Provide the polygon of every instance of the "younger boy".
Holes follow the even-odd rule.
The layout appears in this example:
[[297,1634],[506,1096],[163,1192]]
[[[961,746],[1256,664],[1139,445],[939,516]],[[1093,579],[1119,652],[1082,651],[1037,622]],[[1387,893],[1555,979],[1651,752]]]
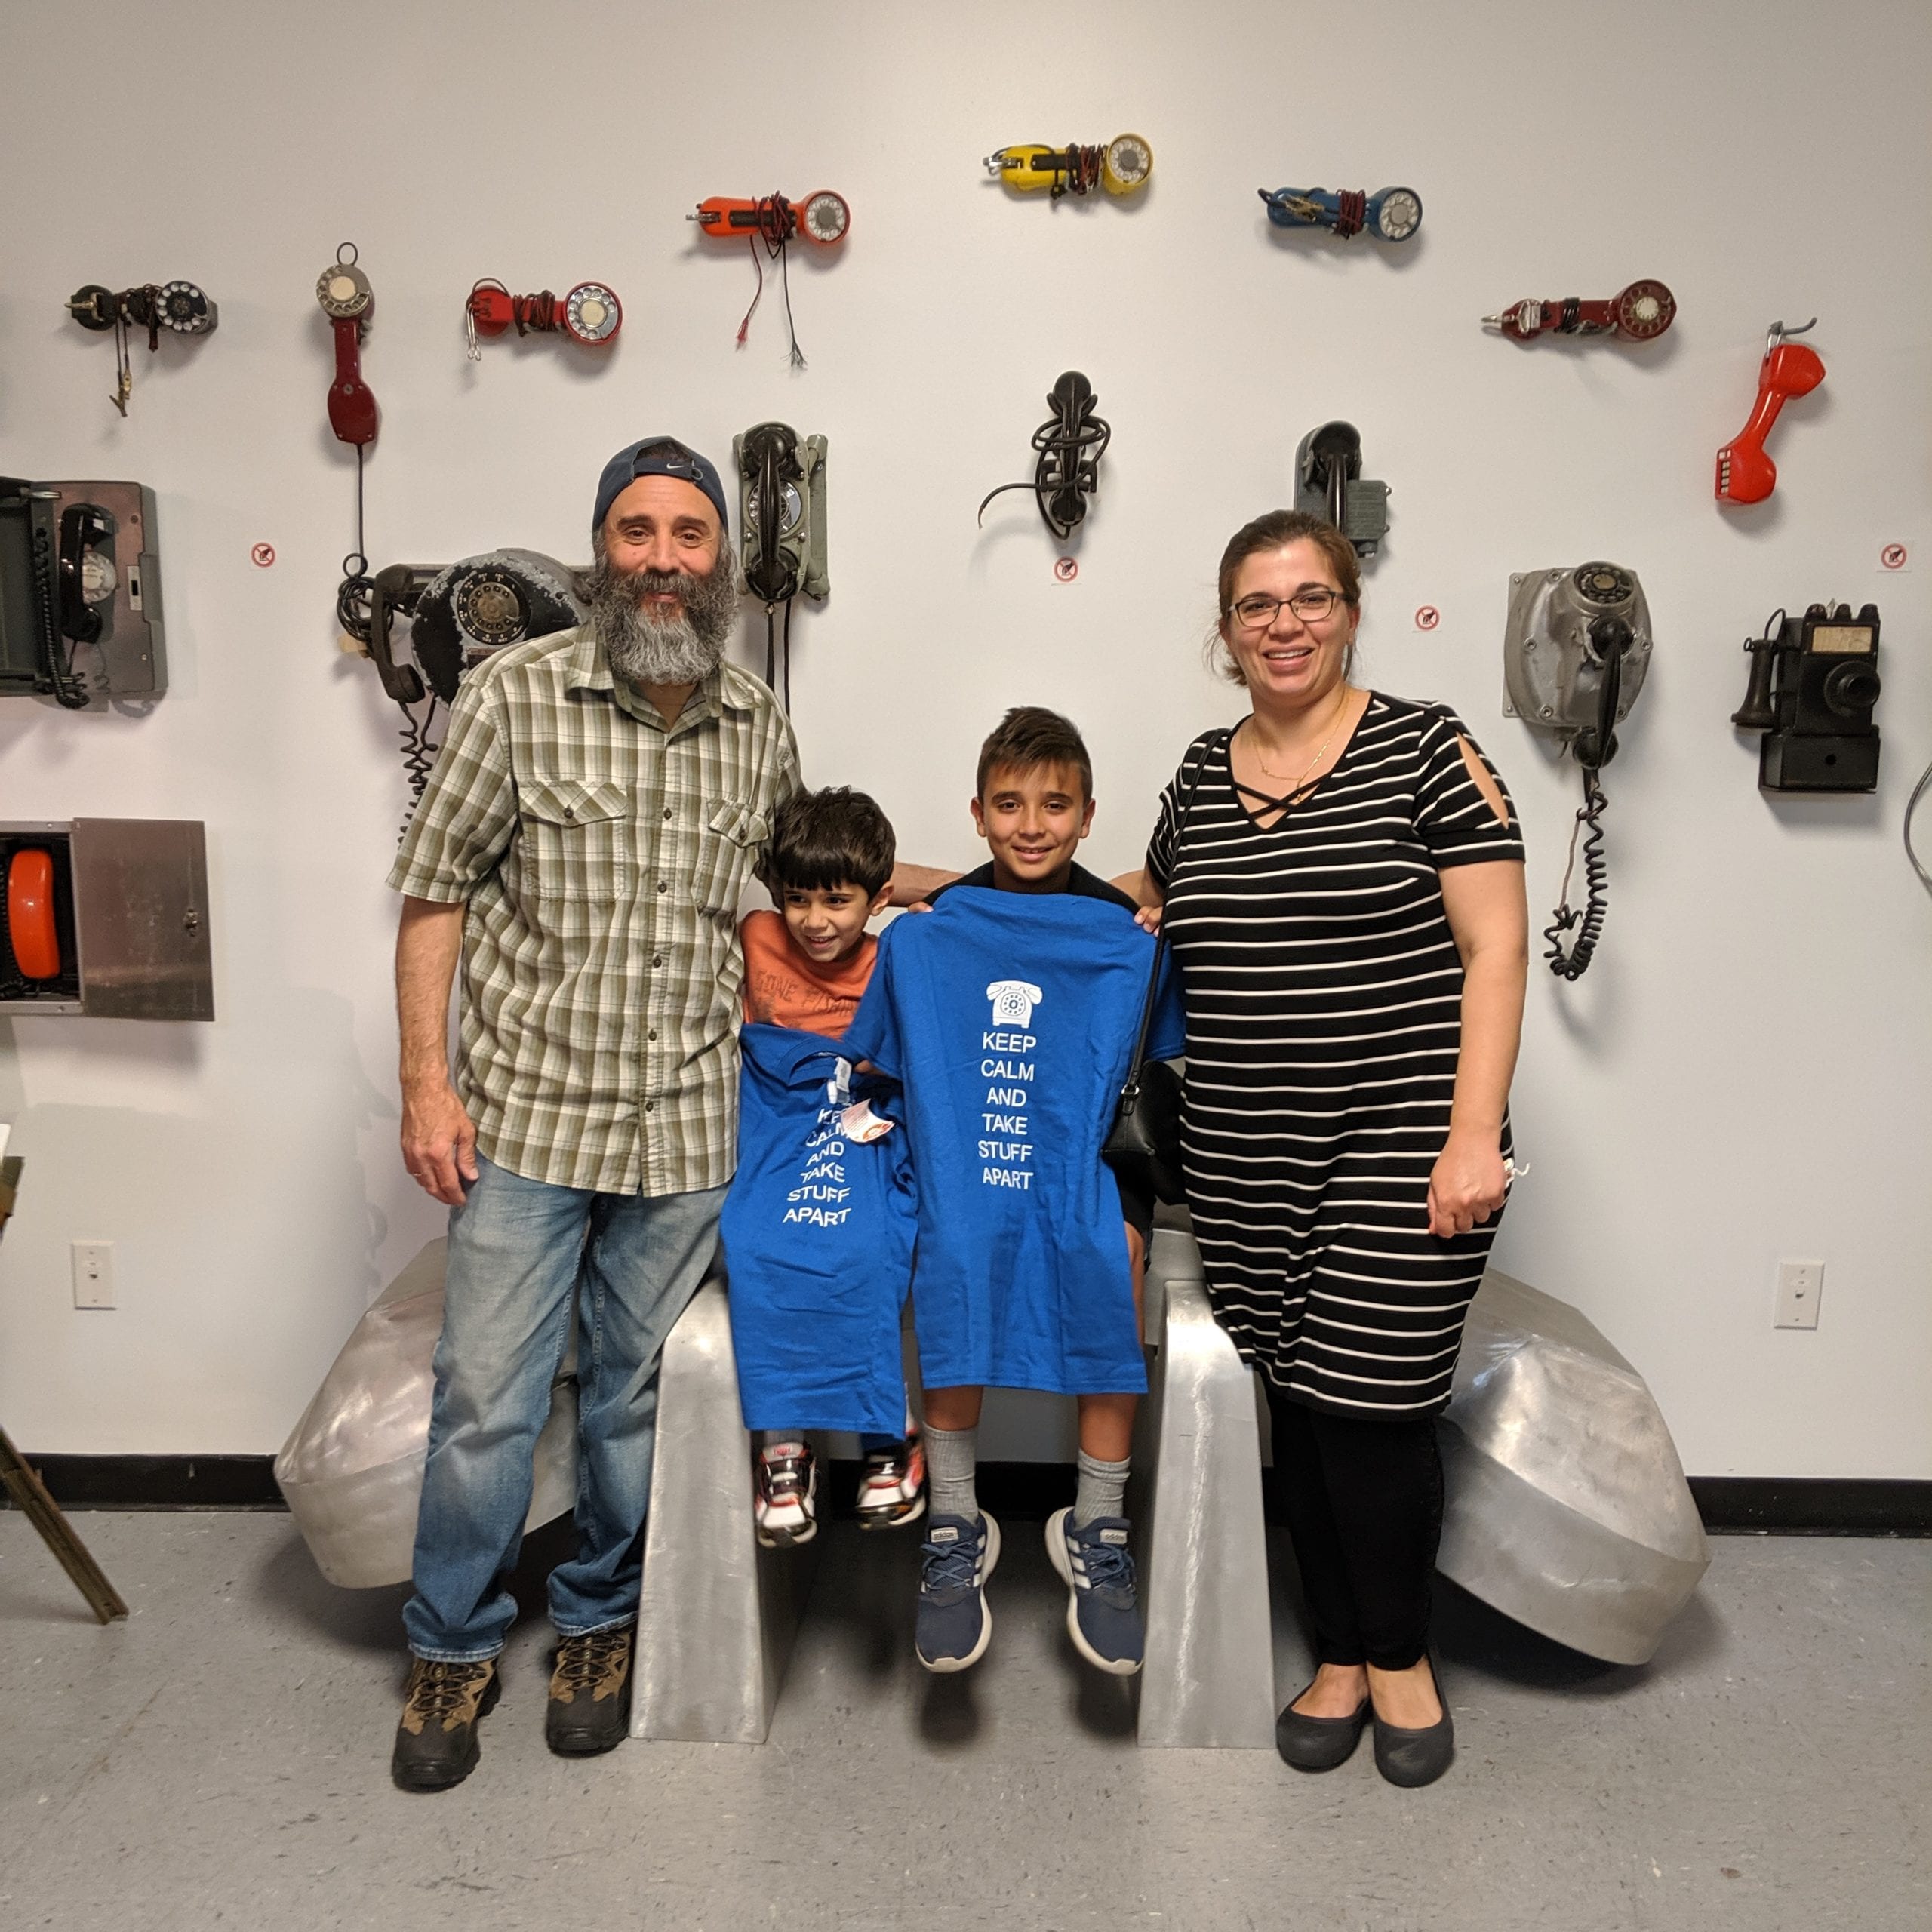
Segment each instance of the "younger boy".
[[[1077,729],[1057,713],[1028,706],[1011,711],[982,747],[971,814],[991,850],[990,863],[929,895],[934,913],[889,934],[887,961],[845,1044],[905,1084],[917,1155],[921,1229],[913,1291],[925,1377],[925,1444],[932,1500],[915,1644],[921,1665],[942,1673],[967,1669],[985,1652],[992,1625],[983,1587],[998,1558],[998,1530],[976,1497],[977,1430],[985,1383],[1069,1390],[1079,1400],[1077,1500],[1047,1524],[1048,1552],[1069,1589],[1068,1631],[1086,1660],[1114,1675],[1138,1672],[1144,1644],[1124,1501],[1137,1392],[1145,1388],[1138,1302],[1152,1204],[1120,1193],[1098,1152],[1131,1051],[1152,962],[1152,943],[1134,924],[1134,901],[1074,861],[1094,819],[1091,761]],[[983,1380],[938,1386],[945,1372],[977,1366],[992,1370]]]
[[[838,1038],[848,1028],[869,981],[878,946],[866,928],[888,905],[895,854],[894,829],[876,803],[867,795],[844,787],[796,793],[777,808],[758,874],[779,910],[749,912],[740,928],[746,967],[743,996],[744,1020]],[[758,1541],[768,1546],[803,1543],[816,1535],[816,1460],[801,1428],[761,1430],[755,1472],[755,1515]],[[861,1435],[864,1466],[857,1504],[862,1528],[889,1527],[915,1521],[924,1511],[923,1454],[909,1413],[904,1435]]]

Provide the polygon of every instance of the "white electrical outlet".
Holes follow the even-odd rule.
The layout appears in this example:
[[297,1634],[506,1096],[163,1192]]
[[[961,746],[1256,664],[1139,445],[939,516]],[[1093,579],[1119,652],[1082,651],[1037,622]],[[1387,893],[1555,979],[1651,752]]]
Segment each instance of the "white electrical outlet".
[[74,1303],[76,1309],[112,1309],[116,1306],[114,1281],[112,1244],[110,1241],[75,1240],[71,1244]]
[[1779,1328],[1816,1329],[1818,1324],[1824,1265],[1822,1260],[1784,1260],[1779,1263],[1774,1326]]

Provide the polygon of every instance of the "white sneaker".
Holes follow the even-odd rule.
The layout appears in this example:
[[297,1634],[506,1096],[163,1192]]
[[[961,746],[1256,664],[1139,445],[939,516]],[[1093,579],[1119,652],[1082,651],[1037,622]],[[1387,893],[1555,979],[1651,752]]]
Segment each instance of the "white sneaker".
[[816,1534],[816,1460],[810,1446],[793,1439],[760,1449],[755,1469],[755,1521],[758,1543],[766,1547],[795,1546],[810,1541]]
[[915,1432],[891,1448],[866,1454],[857,1494],[856,1511],[860,1527],[869,1530],[900,1526],[918,1520],[925,1512],[927,1501],[924,1490],[925,1471],[923,1448],[918,1435]]

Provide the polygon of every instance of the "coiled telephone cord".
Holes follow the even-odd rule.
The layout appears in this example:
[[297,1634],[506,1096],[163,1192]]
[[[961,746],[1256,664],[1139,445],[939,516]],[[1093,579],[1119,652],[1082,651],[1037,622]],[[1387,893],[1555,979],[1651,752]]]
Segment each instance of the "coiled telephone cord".
[[429,734],[439,701],[432,692],[428,697],[420,715],[406,706],[398,706],[404,720],[398,732],[402,744],[404,768],[410,789],[410,801],[398,829],[398,843],[405,835],[422,798],[441,746],[430,740]]
[[1069,194],[1081,198],[1089,194],[1100,183],[1105,151],[1102,146],[1069,144],[1065,149],[1066,166],[1062,177],[1056,180],[1049,189],[1049,199],[1055,201]]
[[42,635],[48,641],[46,667],[56,701],[62,708],[76,710],[88,708],[91,696],[73,662],[77,645],[69,641],[63,659],[61,634],[56,619],[51,539],[45,529],[36,527],[33,534],[34,557],[33,569],[37,598],[41,607]]
[[[1571,982],[1580,978],[1589,967],[1607,917],[1607,869],[1601,815],[1607,802],[1594,770],[1586,767],[1583,771],[1584,802],[1575,815],[1558,907],[1542,936],[1549,947],[1545,958],[1553,974]],[[1586,826],[1589,831],[1582,844],[1586,902],[1580,909],[1569,906],[1570,888],[1577,861],[1578,839]]]

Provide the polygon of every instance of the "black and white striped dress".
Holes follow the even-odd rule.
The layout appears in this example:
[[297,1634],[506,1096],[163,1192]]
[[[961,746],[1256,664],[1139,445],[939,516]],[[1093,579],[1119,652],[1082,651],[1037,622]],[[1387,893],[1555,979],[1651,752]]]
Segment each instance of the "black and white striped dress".
[[[1459,1050],[1463,971],[1443,903],[1438,872],[1449,866],[1524,857],[1512,804],[1506,828],[1471,779],[1457,741],[1469,734],[1449,711],[1375,694],[1337,763],[1277,824],[1260,829],[1234,786],[1223,733],[1197,738],[1165,793],[1147,865],[1167,897],[1164,927],[1183,973],[1188,1019],[1183,1153],[1189,1203],[1214,1312],[1240,1352],[1281,1392],[1312,1407],[1367,1418],[1428,1416],[1447,1403],[1466,1307],[1480,1281],[1500,1217],[1451,1238],[1427,1233],[1428,1179],[1447,1138]],[[1201,774],[1177,871],[1173,843],[1180,801],[1198,766]]]

